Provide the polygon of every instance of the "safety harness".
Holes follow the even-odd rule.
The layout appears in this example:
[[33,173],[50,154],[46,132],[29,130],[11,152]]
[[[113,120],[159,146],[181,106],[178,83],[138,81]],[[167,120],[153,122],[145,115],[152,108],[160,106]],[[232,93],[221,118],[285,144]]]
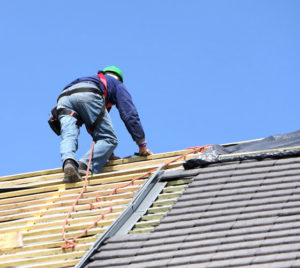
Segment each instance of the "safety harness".
[[[88,133],[92,134],[95,128],[99,123],[102,119],[105,113],[105,108],[109,112],[113,104],[109,102],[106,101],[107,93],[107,82],[105,77],[103,73],[101,71],[97,74],[101,82],[104,85],[105,89],[104,95],[100,90],[101,89],[91,88],[79,88],[61,93],[58,98],[57,101],[58,102],[60,98],[64,97],[65,96],[69,96],[76,93],[85,92],[89,92],[101,95],[104,99],[104,101],[105,105],[103,105],[101,110],[94,123],[89,127],[87,127]],[[61,135],[61,127],[59,119],[58,121],[58,116],[61,115],[68,115],[73,117],[77,119],[77,123],[76,124],[80,127],[84,123],[82,119],[80,117],[75,111],[64,108],[58,110],[55,106],[51,111],[52,115],[48,121],[48,122],[51,128],[57,135]]]

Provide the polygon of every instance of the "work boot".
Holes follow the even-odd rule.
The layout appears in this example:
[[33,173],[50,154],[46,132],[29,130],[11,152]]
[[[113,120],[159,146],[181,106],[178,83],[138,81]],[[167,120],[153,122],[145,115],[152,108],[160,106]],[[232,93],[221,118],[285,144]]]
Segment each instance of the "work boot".
[[[78,163],[79,167],[78,166],[78,171],[81,176],[85,176],[87,171],[87,167],[88,168],[86,164],[82,162],[79,161]],[[87,175],[91,175],[91,171],[89,169],[89,174]]]
[[68,159],[64,161],[63,169],[65,176],[63,180],[63,182],[69,182],[71,183],[78,182],[82,181],[82,179],[78,171],[77,162],[72,159]]
[[115,155],[114,154],[113,152],[109,159],[111,161],[120,159],[121,158]]

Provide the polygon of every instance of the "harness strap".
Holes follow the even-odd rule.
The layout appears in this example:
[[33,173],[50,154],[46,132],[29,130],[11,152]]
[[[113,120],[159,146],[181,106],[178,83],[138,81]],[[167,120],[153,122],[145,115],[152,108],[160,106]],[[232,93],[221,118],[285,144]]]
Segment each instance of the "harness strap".
[[106,105],[107,110],[109,113],[111,109],[114,104],[113,104],[110,102],[109,101]]
[[104,101],[103,105],[99,114],[95,121],[92,125],[91,127],[87,128],[88,132],[92,135],[93,132],[96,126],[99,124],[103,117],[105,113],[106,108],[106,104],[107,88],[107,82],[105,77],[103,73],[101,72],[97,74],[101,82],[104,86],[105,87],[105,91],[104,94],[100,94],[103,95]]
[[91,134],[92,134],[95,128],[100,122],[102,120],[105,113],[106,108],[105,103],[104,103],[101,109],[101,111],[99,115],[98,116],[95,121],[90,128],[87,128],[88,132]]
[[73,90],[72,90],[61,93],[58,98],[57,101],[58,102],[60,98],[64,97],[65,96],[69,96],[76,93],[85,92],[90,92],[101,95],[101,96],[103,95],[101,91],[99,89],[93,88],[78,88]]
[[62,108],[58,110],[57,111],[58,115],[69,115],[73,117],[77,120],[77,125],[80,126],[83,124],[83,120],[81,118],[75,111],[63,108]]
[[104,86],[105,88],[104,96],[106,99],[107,95],[107,82],[105,77],[103,73],[101,72],[97,74],[101,82]]
[[[107,82],[105,77],[103,73],[101,72],[97,74],[101,82],[104,85],[105,89],[104,96],[106,99],[107,95]],[[109,102],[106,100],[105,102],[107,111],[110,112],[111,109],[114,104],[110,102]]]

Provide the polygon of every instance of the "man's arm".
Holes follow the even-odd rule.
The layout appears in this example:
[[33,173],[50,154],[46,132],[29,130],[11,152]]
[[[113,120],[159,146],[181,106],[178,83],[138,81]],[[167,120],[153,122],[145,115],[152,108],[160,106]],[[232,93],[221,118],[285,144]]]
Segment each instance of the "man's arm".
[[129,92],[128,92],[123,84],[120,84],[117,89],[116,96],[116,105],[119,111],[120,116],[132,138],[136,142],[139,147],[139,155],[144,156],[153,154],[147,149],[147,145],[145,139],[145,134],[136,108],[133,103],[132,98]]

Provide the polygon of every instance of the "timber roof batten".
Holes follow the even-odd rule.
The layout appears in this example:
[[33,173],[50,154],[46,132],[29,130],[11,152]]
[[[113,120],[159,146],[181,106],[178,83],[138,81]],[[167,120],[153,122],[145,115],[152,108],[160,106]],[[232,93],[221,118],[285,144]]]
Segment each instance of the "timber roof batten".
[[[140,157],[129,159],[122,159],[109,162],[104,168],[102,173],[90,177],[85,192],[73,211],[66,227],[66,235],[70,239],[78,235],[95,220],[99,217],[99,212],[105,212],[110,206],[113,210],[108,214],[94,227],[88,231],[86,236],[79,239],[75,249],[64,249],[60,247],[65,243],[62,239],[62,226],[69,209],[82,187],[82,182],[66,184],[62,182],[63,174],[61,169],[57,169],[0,177],[0,227],[1,233],[20,232],[22,236],[22,247],[0,248],[0,267],[39,267],[43,266],[54,267],[74,267],[98,238],[100,234],[105,232],[126,208],[140,188],[147,181],[145,177],[135,181],[125,188],[120,187],[128,183],[134,178],[140,176],[156,168],[161,164],[170,161],[188,151],[184,150],[145,157]],[[176,168],[182,165],[182,160],[170,164],[167,168]],[[100,208],[100,210],[91,210],[91,203]],[[117,187],[117,193],[111,196],[111,192]],[[94,202],[97,195],[100,202]],[[187,156],[183,159],[187,159],[195,156]]]

